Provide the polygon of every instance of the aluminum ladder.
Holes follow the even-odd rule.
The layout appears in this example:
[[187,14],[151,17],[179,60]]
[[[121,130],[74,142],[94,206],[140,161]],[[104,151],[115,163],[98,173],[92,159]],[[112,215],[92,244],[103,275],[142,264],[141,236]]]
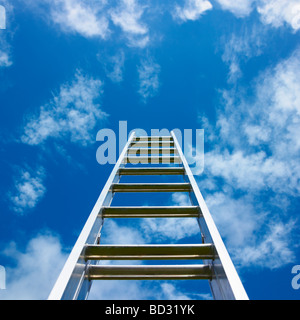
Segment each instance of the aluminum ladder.
[[[248,300],[248,296],[238,275],[200,191],[173,130],[170,137],[138,137],[132,133],[119,158],[90,215],[49,296],[48,300],[82,300],[87,299],[93,280],[176,280],[205,279],[209,281],[213,298],[219,300]],[[172,244],[168,245],[100,245],[100,238],[104,219],[111,218],[196,218],[199,224],[202,243],[187,245]],[[192,202],[192,206],[130,207],[115,207],[111,206],[114,194],[120,192],[188,192]],[[96,263],[100,260],[173,260],[185,259],[202,260],[204,264],[176,265],[100,265]],[[125,176],[137,176],[141,175],[182,175],[186,182],[182,183],[120,183],[120,177]],[[126,163],[161,164],[177,164],[172,166],[145,166],[141,167],[137,166],[126,167]]]

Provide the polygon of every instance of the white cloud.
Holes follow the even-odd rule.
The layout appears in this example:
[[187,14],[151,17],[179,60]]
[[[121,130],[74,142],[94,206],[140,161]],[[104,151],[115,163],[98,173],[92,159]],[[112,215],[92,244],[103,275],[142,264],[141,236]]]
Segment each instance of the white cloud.
[[98,37],[105,39],[109,33],[109,22],[107,18],[102,12],[106,2],[105,0],[94,1],[80,0],[48,0],[44,1],[36,0],[27,0],[26,5],[36,9],[38,14],[48,21],[58,25],[64,32],[71,33],[77,33],[87,38],[94,37]]
[[152,241],[161,242],[173,240],[176,241],[199,234],[199,240],[200,238],[200,231],[196,219],[189,219],[171,218],[166,219],[148,219],[144,221],[141,225],[144,234],[147,239],[151,239]]
[[260,229],[260,225],[263,220],[264,213],[259,213],[258,210],[255,211],[253,206],[248,198],[236,199],[232,198],[230,190],[227,190],[223,192],[213,192],[206,198],[206,202],[221,233],[226,239],[227,245],[231,247],[242,247],[253,237],[255,232]]
[[40,168],[33,173],[26,170],[21,170],[20,174],[15,180],[14,185],[14,191],[9,192],[8,196],[11,203],[11,209],[18,213],[23,213],[30,209],[33,209],[37,204],[43,197],[46,191],[44,184],[44,172],[43,168]]
[[0,68],[3,67],[9,67],[13,64],[11,60],[11,58],[8,52],[0,50]]
[[139,78],[140,84],[139,93],[143,99],[144,102],[147,102],[148,98],[150,98],[156,95],[160,86],[159,77],[160,70],[160,66],[151,59],[146,59],[141,62],[141,64],[138,68]]
[[[205,179],[218,181],[207,188],[209,206],[217,223],[221,230],[235,259],[242,265],[254,265],[271,268],[277,268],[290,262],[294,259],[293,233],[296,228],[296,221],[289,216],[287,211],[294,197],[298,197],[300,193],[300,167],[299,163],[300,149],[299,133],[300,113],[300,49],[297,49],[290,57],[278,63],[274,68],[270,68],[261,73],[253,83],[251,101],[243,88],[223,92],[224,110],[219,112],[216,128],[211,141],[216,143],[214,149],[205,153]],[[208,130],[213,127],[207,126]]]
[[[283,222],[276,214],[277,210],[272,208],[270,212],[264,211],[261,205],[250,195],[239,198],[234,197],[231,190],[227,188],[221,192],[216,191],[209,194],[206,199],[211,212],[221,234],[225,241],[234,262],[240,266],[251,266],[275,269],[287,264],[293,262],[295,258],[292,233],[296,227],[296,222],[292,219]],[[282,209],[278,212],[282,213]]]
[[[94,281],[92,285],[91,291],[89,297],[90,300],[128,300],[128,296],[132,300],[192,300],[192,296],[196,295],[192,293],[182,293],[180,289],[172,282],[164,282],[160,283],[156,281]],[[210,299],[212,295],[208,294],[196,294],[202,299]]]
[[221,176],[231,185],[241,189],[247,189],[250,191],[256,191],[269,188],[279,191],[284,191],[283,181],[290,178],[290,173],[286,167],[286,163],[282,161],[279,161],[273,157],[268,157],[263,151],[251,154],[244,153],[241,151],[235,151],[231,153],[226,150],[221,153],[217,149],[216,151],[208,152],[205,156],[206,169],[214,176]]
[[58,238],[50,234],[40,234],[29,242],[24,252],[17,249],[16,244],[13,243],[1,253],[15,260],[16,267],[6,268],[7,280],[6,290],[0,290],[0,300],[43,300],[47,298],[68,256],[63,252],[61,244]]
[[260,13],[262,21],[267,24],[270,24],[275,27],[280,27],[286,23],[292,27],[292,29],[296,31],[300,29],[300,4],[298,0],[291,0],[287,1],[283,0],[260,0],[258,3],[257,11]]
[[249,15],[253,9],[253,2],[254,4],[255,0],[217,0],[217,1],[221,6],[223,10],[228,10],[232,12],[234,14],[239,17],[243,17]]
[[213,7],[211,3],[209,1],[205,0],[185,0],[184,6],[182,7],[176,5],[175,9],[173,13],[173,17],[182,21],[192,20],[194,21],[200,18],[203,13],[209,10]]
[[105,118],[107,115],[101,111],[99,104],[94,101],[100,98],[102,91],[102,81],[84,76],[78,71],[74,79],[71,83],[63,84],[60,88],[59,94],[54,96],[52,101],[40,108],[39,115],[31,117],[24,129],[24,133],[21,138],[21,142],[31,145],[37,145],[43,143],[49,138],[68,139],[72,142],[84,145],[91,144],[94,140],[92,132],[98,121]]
[[112,220],[106,220],[103,228],[101,242],[103,244],[141,244],[145,243],[145,239],[144,239],[143,235],[137,227],[135,228],[127,226],[123,226]]
[[[13,18],[13,14],[14,8],[11,3],[10,3],[6,0],[2,0],[1,4],[0,4],[2,7],[0,21],[0,68],[5,68],[9,67],[13,65],[12,56],[12,49],[10,43],[12,39],[14,34],[10,27],[12,23]],[[2,26],[1,28],[1,24],[2,22]]]
[[[89,297],[90,300],[129,300],[127,299],[134,300],[144,300],[149,299],[149,291],[144,284],[139,281],[94,281],[92,285]],[[151,289],[154,290],[154,288]]]
[[[143,220],[140,227],[143,232],[144,237],[149,240],[157,242],[172,241],[178,241],[185,238],[194,236],[199,235],[200,240],[200,231],[199,226],[196,219],[189,219],[171,218],[166,219],[147,219]],[[184,193],[173,193],[172,196],[172,205],[185,206],[190,206],[191,204],[189,197]]]
[[139,5],[136,0],[121,0],[121,6],[111,11],[111,18],[114,23],[122,28],[122,30],[128,33],[144,35],[148,32],[148,28],[139,21],[144,13],[145,8]]
[[115,55],[109,58],[109,61],[108,66],[106,63],[106,68],[105,66],[107,76],[114,82],[117,83],[123,81],[124,66],[125,60],[125,56],[124,51],[120,50],[122,51],[119,52]]
[[252,0],[216,0],[221,6],[222,10],[228,10],[238,17],[241,18],[250,15],[254,8],[255,8],[260,15],[261,21],[265,24],[270,25],[277,28],[287,24],[295,31],[299,30],[300,26],[300,4],[298,0]]
[[[207,153],[205,157],[206,166],[213,174],[221,176],[240,189],[249,188],[253,190],[258,190],[264,187],[274,191],[294,195],[300,192],[298,159],[300,152],[300,141],[297,129],[300,122],[300,50],[297,49],[292,56],[278,64],[275,68],[267,70],[255,80],[254,97],[250,104],[244,97],[244,91],[236,92],[235,90],[224,92],[224,100],[226,104],[226,111],[219,116],[217,124],[223,142],[229,145],[232,150],[215,150]],[[237,128],[236,123],[241,123]]]
[[139,5],[136,0],[121,0],[121,5],[115,8],[110,11],[110,15],[113,22],[116,26],[119,26],[126,35],[130,46],[139,47],[143,48],[147,45],[149,41],[148,28],[145,24],[140,21],[142,17],[146,8],[147,7]]
[[244,248],[238,248],[234,253],[240,264],[245,265],[249,265],[262,267],[266,267],[270,269],[275,269],[279,268],[284,265],[295,262],[295,254],[293,251],[293,247],[291,247],[291,242],[292,244],[290,233],[294,231],[296,227],[295,222],[291,220],[287,223],[280,222],[274,223],[275,222],[270,223],[269,228],[266,233],[262,240],[257,243],[257,244],[245,246]]
[[128,46],[132,47],[145,48],[148,44],[150,40],[149,29],[144,20],[144,16],[145,10],[150,6],[141,5],[138,0],[122,0],[112,3],[106,0],[40,0],[26,0],[26,5],[35,9],[39,16],[43,17],[48,22],[56,24],[63,32],[79,34],[84,37],[88,38],[97,37],[106,40],[113,34],[115,41],[116,35],[110,27],[112,23],[122,31],[116,36],[126,40]]
[[262,49],[265,44],[263,40],[265,33],[265,28],[256,25],[252,25],[251,29],[243,28],[227,37],[223,37],[223,43],[224,51],[222,56],[222,60],[229,66],[229,73],[228,82],[233,83],[242,76],[241,63],[246,62],[250,59],[254,57],[258,56],[262,53]]
[[177,289],[173,284],[167,283],[163,283],[162,285],[161,283],[162,294],[164,295],[166,300],[191,300],[191,298],[177,290]]
[[108,33],[108,20],[104,16],[100,16],[96,6],[90,7],[88,1],[72,0],[55,0],[56,7],[53,7],[51,14],[54,22],[59,24],[65,29],[69,31],[74,31],[86,37],[90,37],[99,36],[102,38],[106,37]]
[[173,193],[172,196],[172,201],[174,205],[183,206],[190,206],[191,204],[191,202],[187,194],[186,193],[182,193],[178,192],[180,193]]

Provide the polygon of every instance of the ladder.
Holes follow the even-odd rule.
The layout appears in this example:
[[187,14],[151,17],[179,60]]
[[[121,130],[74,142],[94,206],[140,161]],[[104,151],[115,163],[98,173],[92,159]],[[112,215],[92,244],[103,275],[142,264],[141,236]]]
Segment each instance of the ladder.
[[[247,294],[240,279],[208,209],[173,130],[171,136],[157,137],[159,136],[139,137],[133,132],[127,142],[86,223],[49,296],[48,300],[83,300],[87,299],[93,280],[181,280],[204,279],[209,281],[213,298],[219,300],[248,300]],[[200,244],[134,245],[100,245],[100,238],[104,220],[110,218],[192,218],[197,219],[202,240]],[[127,192],[189,192],[192,205],[188,206],[115,207],[111,206],[114,194]],[[167,265],[99,265],[97,261],[104,260],[201,260],[203,264]],[[184,177],[184,183],[120,183],[121,176],[145,176],[148,175],[180,175]],[[170,166],[150,166],[146,164],[167,164]],[[125,166],[129,163],[134,164],[143,164],[143,166]]]

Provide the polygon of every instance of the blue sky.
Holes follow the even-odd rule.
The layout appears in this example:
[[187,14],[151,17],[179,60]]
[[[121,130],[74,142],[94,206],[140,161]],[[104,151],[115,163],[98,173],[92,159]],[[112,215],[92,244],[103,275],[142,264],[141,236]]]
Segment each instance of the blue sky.
[[[300,291],[292,289],[292,267],[300,262],[299,240],[300,146],[299,134],[300,114],[300,49],[299,44],[300,0],[209,0],[190,0],[162,1],[132,0],[107,1],[103,0],[1,0],[0,4],[6,8],[7,30],[0,30],[0,207],[0,264],[7,269],[7,290],[0,291],[0,299],[46,299],[61,269],[112,169],[111,165],[100,166],[96,160],[96,133],[103,128],[111,128],[118,134],[119,121],[127,121],[129,131],[135,128],[152,129],[205,129],[205,171],[196,177],[205,199],[251,299],[300,299]],[[199,241],[196,221],[111,221],[105,221],[103,243],[186,243]],[[183,281],[179,282],[107,282],[94,285],[91,298],[131,299],[211,299],[208,287],[202,283]],[[169,204],[186,204],[186,195],[170,195],[152,201]],[[124,199],[133,204],[145,204],[145,199],[119,198],[115,202],[121,204]]]

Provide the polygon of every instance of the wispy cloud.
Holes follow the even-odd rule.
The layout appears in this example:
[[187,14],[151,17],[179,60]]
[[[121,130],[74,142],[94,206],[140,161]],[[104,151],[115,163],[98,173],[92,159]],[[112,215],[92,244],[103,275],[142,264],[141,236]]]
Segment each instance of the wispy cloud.
[[121,6],[111,11],[111,17],[113,22],[117,25],[121,27],[123,31],[127,32],[127,33],[144,35],[148,32],[148,28],[140,22],[140,20],[144,12],[145,7],[140,6],[136,0],[121,0]]
[[167,283],[162,283],[161,286],[162,292],[166,299],[169,300],[191,300],[187,295],[177,290],[177,289],[173,284]]
[[290,26],[294,31],[300,30],[300,4],[298,0],[291,0],[287,1],[283,0],[275,0],[271,1],[265,0],[259,0],[257,6],[257,10],[261,16],[262,21],[266,24],[269,24],[275,27],[280,27],[286,24]]
[[11,46],[10,41],[13,36],[14,32],[11,29],[14,8],[11,3],[10,4],[7,0],[3,0],[0,4],[4,7],[0,7],[2,8],[1,15],[0,19],[3,25],[2,24],[2,28],[0,24],[0,68],[5,68],[9,67],[13,65],[12,54],[12,50]]
[[266,267],[270,269],[276,269],[281,267],[284,265],[295,262],[295,254],[293,246],[291,248],[292,238],[290,235],[297,227],[296,222],[292,220],[287,223],[279,222],[271,222],[268,227],[267,231],[262,239],[259,242],[258,240],[256,245],[249,245],[242,248],[237,249],[234,253],[238,260],[240,264],[244,265],[260,267]]
[[[196,219],[190,219],[170,218],[168,219],[146,219],[142,222],[140,227],[143,232],[144,237],[149,241],[162,242],[166,242],[179,241],[186,238],[195,236],[199,235],[200,240],[200,230]],[[191,205],[189,198],[185,193],[173,193],[171,201],[172,205],[185,206]]]
[[222,9],[231,11],[232,13],[239,17],[243,17],[249,15],[253,9],[253,5],[255,1],[256,0],[216,0],[221,6]]
[[[214,150],[205,153],[205,173],[209,179],[217,179],[218,183],[209,186],[206,192],[210,195],[209,200],[212,211],[220,226],[227,224],[224,230],[226,237],[234,251],[240,253],[240,263],[252,263],[255,250],[261,250],[267,258],[256,265],[268,267],[279,267],[292,261],[294,257],[292,241],[292,234],[297,226],[294,218],[281,214],[289,208],[281,200],[278,206],[278,199],[287,199],[291,201],[300,194],[300,169],[299,165],[300,147],[298,128],[300,121],[300,76],[300,52],[298,48],[290,57],[278,63],[274,68],[270,68],[262,73],[253,83],[253,98],[249,101],[243,89],[222,92],[225,105],[225,111],[219,110],[217,125],[217,130],[212,139],[212,143],[217,137],[222,143],[215,144]],[[233,226],[240,226],[231,233],[227,221]],[[218,212],[225,213],[218,217]],[[278,248],[283,252],[279,255]],[[246,248],[244,254],[241,248]],[[282,230],[289,230],[288,234]],[[240,192],[235,194],[233,190]],[[219,192],[226,194],[222,196]]]
[[[297,160],[300,150],[300,143],[297,129],[300,118],[299,104],[300,100],[300,80],[299,76],[300,68],[300,52],[298,48],[289,58],[278,63],[276,67],[266,70],[255,81],[254,90],[254,97],[250,103],[246,100],[244,90],[223,91],[223,97],[225,105],[225,112],[220,113],[217,123],[218,128],[224,144],[233,147],[232,152],[225,148],[221,154],[217,151],[207,152],[206,157],[206,164],[216,175],[220,174],[235,183],[237,187],[254,189],[259,189],[265,186],[275,191],[283,192],[293,195],[300,193],[300,186],[297,179],[298,175],[298,167]],[[239,129],[232,124],[240,123]]]
[[10,67],[13,63],[10,56],[8,51],[6,51],[0,50],[0,68],[3,67]]
[[24,251],[17,248],[16,243],[11,243],[4,251],[0,252],[15,262],[15,267],[6,268],[7,274],[7,290],[0,290],[0,300],[46,300],[60,272],[67,257],[58,238],[50,233],[44,233],[38,235],[29,241]]
[[141,224],[142,229],[146,238],[156,242],[173,241],[177,241],[200,234],[199,227],[195,219],[187,219],[172,218],[168,219],[148,219]]
[[31,145],[37,145],[43,143],[49,138],[62,139],[67,139],[72,142],[82,145],[87,145],[93,142],[92,131],[99,120],[106,118],[107,115],[101,111],[100,106],[96,101],[100,98],[102,91],[102,81],[83,75],[78,71],[75,76],[74,80],[61,86],[58,94],[54,96],[50,102],[40,108],[38,115],[31,116],[24,129],[24,132],[21,138],[21,142]]
[[290,1],[282,0],[220,0],[216,0],[221,6],[222,10],[228,10],[238,17],[244,17],[249,15],[255,8],[260,16],[261,20],[264,24],[273,26],[274,27],[280,27],[284,25],[288,25],[295,31],[300,30],[300,5],[298,0],[288,0]]
[[227,186],[224,190],[215,192],[209,191],[206,200],[211,212],[216,223],[234,261],[239,266],[246,266],[259,267],[273,269],[279,268],[294,261],[295,255],[293,244],[293,234],[296,228],[296,221],[292,219],[285,221],[279,214],[283,211],[268,205],[260,205],[256,197],[252,193],[242,197],[235,197],[233,189]]
[[173,17],[174,19],[182,21],[186,21],[190,20],[194,21],[200,18],[203,14],[205,12],[212,9],[213,8],[212,3],[206,0],[185,0],[184,5],[182,6],[176,5],[173,13]]
[[223,42],[224,51],[222,56],[222,60],[227,64],[229,69],[228,83],[235,83],[242,75],[241,64],[246,62],[252,58],[260,55],[265,44],[263,40],[266,30],[262,27],[257,25],[251,26],[251,30],[247,28],[243,28],[237,32],[233,33],[228,37],[224,37],[222,42]]
[[60,27],[64,32],[78,34],[88,38],[97,37],[104,39],[109,35],[109,21],[102,11],[106,3],[105,0],[94,1],[78,0],[48,0],[44,1],[36,0],[28,0],[25,5],[35,9],[37,13],[47,21]]
[[33,172],[33,170],[28,171],[28,170],[21,169],[15,179],[13,189],[8,194],[11,209],[17,213],[22,214],[35,207],[38,203],[43,197],[46,191],[46,187],[44,185],[44,180],[45,174],[43,168],[39,168]]
[[145,239],[139,228],[135,228],[133,227],[120,225],[112,220],[107,220],[104,225],[102,235],[101,243],[106,244],[141,244],[145,243]]
[[[177,285],[172,281],[167,282],[163,282],[151,281],[148,280],[144,281],[98,281],[93,283],[89,297],[89,299],[94,300],[127,300],[129,296],[131,300],[192,300],[195,295],[190,292],[185,292]],[[211,295],[207,293],[196,295],[198,299],[207,300],[211,300]]]
[[108,63],[104,62],[105,66],[106,73],[107,75],[113,82],[118,83],[122,81],[123,81],[124,66],[125,60],[125,55],[123,50],[120,50],[118,53],[108,58]]
[[[105,0],[94,1],[84,0],[48,0],[44,1],[38,0],[27,0],[26,5],[33,9],[49,23],[58,26],[63,32],[77,34],[87,38],[99,38],[102,40],[110,39],[112,35],[116,39],[125,39],[127,46],[134,47],[145,48],[148,44],[150,40],[149,29],[143,16],[148,6],[140,4],[138,0],[121,0],[113,3]],[[122,32],[116,32],[111,28],[114,24]]]
[[141,65],[138,67],[139,81],[139,93],[143,99],[144,102],[146,103],[148,99],[156,95],[159,89],[160,85],[159,77],[160,71],[161,70],[160,65],[154,62],[152,58],[148,58],[146,59],[141,61]]
[[148,44],[149,40],[149,31],[147,25],[141,21],[146,7],[141,5],[135,0],[121,0],[120,6],[113,8],[110,12],[111,19],[116,26],[120,27],[125,34],[128,40],[128,44],[131,46],[144,48]]
[[58,24],[67,31],[76,32],[83,35],[83,36],[90,37],[98,36],[102,38],[106,37],[108,33],[108,20],[101,13],[101,3],[104,1],[99,1],[97,5],[90,6],[89,1],[79,0],[54,0],[55,6],[52,6],[52,10],[51,13],[53,21]]

